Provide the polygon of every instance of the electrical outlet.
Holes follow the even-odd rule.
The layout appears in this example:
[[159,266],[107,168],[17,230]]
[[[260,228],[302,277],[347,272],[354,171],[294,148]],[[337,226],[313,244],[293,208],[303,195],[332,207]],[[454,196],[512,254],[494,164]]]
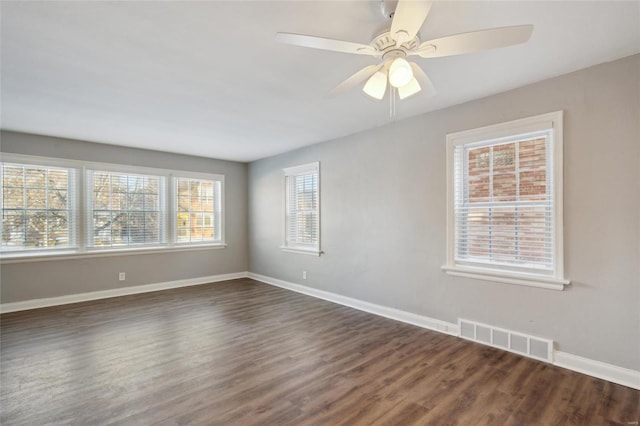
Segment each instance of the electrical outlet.
[[119,275],[119,281],[125,281],[125,272],[120,272]]
[[303,271],[302,276],[303,280],[306,280],[307,278],[307,271]]

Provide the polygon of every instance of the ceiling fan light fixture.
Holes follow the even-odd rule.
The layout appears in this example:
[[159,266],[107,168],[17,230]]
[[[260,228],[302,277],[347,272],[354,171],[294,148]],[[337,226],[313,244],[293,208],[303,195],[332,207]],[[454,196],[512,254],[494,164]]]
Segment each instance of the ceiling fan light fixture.
[[425,58],[445,57],[516,45],[528,41],[533,31],[533,25],[522,25],[494,28],[446,36],[420,43],[419,32],[429,14],[433,0],[376,0],[380,5],[384,17],[392,20],[389,28],[375,37],[367,44],[294,33],[277,33],[276,39],[281,42],[293,45],[330,51],[371,56],[382,60],[377,64],[368,66],[358,71],[342,82],[329,93],[331,97],[361,84],[367,79],[362,91],[376,99],[384,98],[387,86],[390,83],[391,116],[394,115],[396,98],[405,99],[423,90],[415,77],[424,85],[425,95],[435,95],[434,86],[429,78],[417,64],[407,62],[407,58],[414,56]]
[[389,81],[392,86],[398,88],[402,87],[409,83],[413,78],[413,72],[411,67],[409,63],[404,58],[400,57],[395,59],[394,59],[389,68]]
[[380,71],[376,71],[368,80],[363,89],[366,94],[374,98],[379,100],[383,99],[386,91],[387,83],[387,77],[385,73]]
[[421,87],[418,82],[416,78],[414,77],[405,85],[401,87],[397,88],[398,92],[399,99],[403,100],[421,91]]

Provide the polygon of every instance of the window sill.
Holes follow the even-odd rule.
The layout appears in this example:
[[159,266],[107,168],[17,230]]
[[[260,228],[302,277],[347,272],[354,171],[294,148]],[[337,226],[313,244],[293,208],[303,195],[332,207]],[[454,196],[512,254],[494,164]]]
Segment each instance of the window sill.
[[441,268],[449,275],[482,280],[542,288],[562,291],[566,285],[570,284],[570,280],[567,280],[530,274],[476,268],[455,266],[448,266],[446,265]]
[[324,252],[320,250],[313,248],[303,248],[295,247],[281,246],[280,248],[285,252],[297,253],[306,255],[317,256],[317,257],[321,256]]
[[22,263],[75,259],[132,255],[169,253],[174,252],[216,249],[223,249],[228,246],[224,243],[220,244],[177,245],[172,246],[141,248],[98,249],[94,249],[82,252],[70,250],[42,253],[4,253],[0,254],[0,264]]

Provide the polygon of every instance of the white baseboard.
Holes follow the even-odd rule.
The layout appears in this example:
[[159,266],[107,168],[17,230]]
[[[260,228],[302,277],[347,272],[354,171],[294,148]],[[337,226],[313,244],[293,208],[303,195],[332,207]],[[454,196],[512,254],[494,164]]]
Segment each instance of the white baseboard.
[[640,371],[637,371],[598,361],[560,351],[555,351],[554,356],[554,365],[595,377],[640,390]]
[[[367,302],[333,293],[258,274],[249,272],[248,277],[255,280],[332,302],[347,306],[374,314],[421,327],[459,337],[459,325],[412,313]],[[557,366],[636,389],[640,389],[640,372],[633,370],[559,351],[553,351],[553,364]]]
[[248,277],[252,279],[276,286],[325,300],[381,316],[420,327],[441,332],[454,336],[458,336],[458,325],[454,323],[450,323],[436,319],[380,305],[317,289],[262,275],[249,272]]
[[143,293],[189,286],[205,284],[247,277],[247,272],[232,273],[216,275],[180,280],[142,285],[127,287],[91,292],[68,295],[56,297],[28,300],[24,301],[0,304],[0,313],[6,313],[39,308],[69,304],[128,295]]

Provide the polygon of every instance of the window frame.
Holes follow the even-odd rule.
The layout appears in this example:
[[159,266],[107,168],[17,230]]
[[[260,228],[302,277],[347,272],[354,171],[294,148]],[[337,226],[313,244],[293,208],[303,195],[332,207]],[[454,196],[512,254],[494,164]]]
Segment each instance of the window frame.
[[[284,191],[283,202],[283,221],[282,242],[281,249],[285,252],[297,253],[315,256],[320,256],[324,253],[321,249],[321,185],[320,162],[309,163],[290,167],[283,169],[283,187]],[[305,245],[301,244],[293,245],[288,243],[287,229],[288,229],[288,214],[289,182],[289,178],[308,174],[317,173],[317,199],[316,212],[318,219],[317,240],[316,244]]]
[[[150,248],[160,248],[170,246],[170,238],[168,232],[167,220],[170,213],[168,205],[168,196],[167,187],[171,174],[160,174],[162,171],[155,169],[142,170],[142,168],[135,170],[117,165],[101,165],[97,166],[85,167],[83,171],[84,189],[82,200],[85,202],[84,233],[83,247],[87,252],[91,252],[127,249],[132,250]],[[160,218],[160,235],[158,243],[143,244],[135,244],[109,245],[101,246],[91,245],[91,238],[88,234],[93,230],[89,227],[93,220],[93,216],[94,210],[93,205],[93,175],[90,179],[89,175],[96,173],[108,173],[155,177],[159,178],[158,196],[159,198],[158,203]],[[129,212],[133,210],[123,210]]]
[[[77,160],[9,153],[1,152],[0,162],[67,168],[75,171],[75,193],[73,197],[75,246],[57,249],[27,250],[0,250],[0,264],[69,259],[83,257],[94,257],[128,255],[211,249],[222,249],[227,247],[225,236],[225,184],[224,175],[218,174],[145,167],[140,166]],[[90,186],[89,171],[124,173],[158,176],[165,180],[160,208],[164,215],[162,232],[165,236],[165,242],[160,244],[141,244],[135,245],[95,247],[89,246],[87,230],[92,224],[91,216],[93,209],[88,204],[93,198],[89,196]],[[178,243],[176,237],[176,215],[177,195],[172,188],[179,177],[220,181],[221,241]]]
[[80,216],[80,199],[79,195],[81,178],[79,169],[60,159],[20,155],[0,152],[0,163],[5,163],[38,167],[67,169],[71,172],[69,178],[74,180],[69,182],[67,191],[69,192],[68,197],[70,198],[69,207],[70,216],[69,221],[69,245],[57,248],[21,249],[0,249],[0,257],[4,257],[15,258],[23,256],[50,256],[77,250],[80,246],[82,239],[80,223],[82,219]]
[[[175,172],[172,176],[169,186],[171,186],[170,190],[171,196],[168,201],[173,204],[173,214],[171,215],[170,226],[171,238],[175,247],[188,247],[194,245],[225,245],[225,179],[224,175],[218,174],[212,174],[193,172]],[[177,186],[179,178],[186,179],[203,180],[207,181],[220,182],[220,190],[218,196],[218,201],[220,205],[220,236],[219,240],[198,242],[178,242],[178,228],[177,223],[178,203]],[[214,223],[215,219],[215,199],[214,201]]]
[[[560,290],[571,282],[564,277],[563,223],[563,110],[474,129],[448,134],[446,138],[447,196],[447,254],[446,263],[442,268],[447,274],[457,276],[482,280]],[[455,257],[455,165],[454,151],[457,146],[496,142],[487,146],[502,144],[506,139],[518,140],[519,136],[541,131],[549,131],[551,136],[552,176],[552,259],[553,265],[551,271],[538,271],[531,269],[496,265],[489,262],[485,264],[466,261],[457,261]]]

